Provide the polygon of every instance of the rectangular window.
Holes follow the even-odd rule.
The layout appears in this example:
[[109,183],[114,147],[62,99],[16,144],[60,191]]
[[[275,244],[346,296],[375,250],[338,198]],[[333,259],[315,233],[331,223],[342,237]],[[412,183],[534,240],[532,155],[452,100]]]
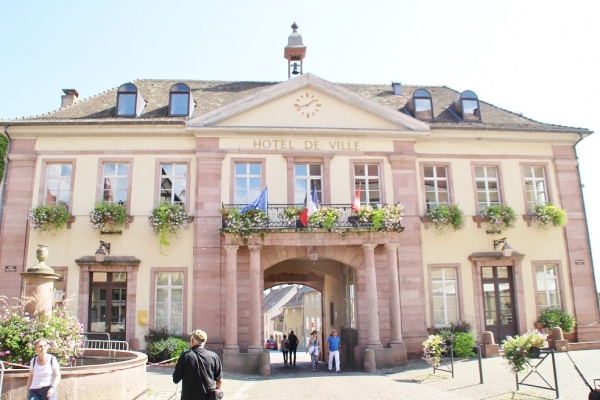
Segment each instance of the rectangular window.
[[424,180],[426,204],[427,208],[443,204],[449,205],[450,203],[448,187],[448,178],[447,167],[443,166],[424,166]]
[[303,164],[294,164],[294,203],[299,204],[305,204],[312,193],[312,188],[315,187],[319,204],[321,204],[323,200],[322,185],[322,165],[318,164]]
[[175,204],[186,205],[186,200],[187,172],[188,167],[186,163],[161,163],[160,168],[161,172],[160,183],[160,194],[159,203]]
[[537,294],[538,304],[541,312],[549,308],[560,308],[560,302],[558,281],[557,266],[554,264],[545,264],[536,266],[536,274]]
[[234,170],[234,204],[250,204],[259,196],[262,190],[262,163],[254,163],[245,162],[241,163],[235,163]]
[[497,168],[493,166],[483,166],[479,167],[475,167],[475,176],[477,192],[478,206],[479,211],[488,206],[495,205],[500,205],[501,198],[500,200],[499,182]]
[[63,205],[69,208],[70,204],[70,199],[72,175],[73,165],[70,163],[53,163],[51,164],[47,164],[46,179],[46,184],[44,200],[44,204],[49,205]]
[[524,166],[523,171],[525,182],[525,192],[527,203],[527,210],[533,210],[538,205],[542,205],[548,203],[547,188],[544,167],[540,166]]
[[109,202],[115,202],[125,204],[127,204],[128,198],[129,172],[129,163],[105,163],[103,166],[103,189],[102,200]]
[[431,283],[433,307],[433,318],[434,326],[447,326],[451,323],[459,320],[457,277],[456,268],[432,268],[431,273],[432,279]]
[[360,185],[361,189],[361,203],[372,203],[377,204],[381,203],[381,190],[380,185],[379,164],[354,164],[354,190],[356,191]]
[[160,327],[168,329],[170,333],[183,334],[183,287],[184,281],[182,272],[158,272],[156,275],[156,291],[155,324],[157,328]]

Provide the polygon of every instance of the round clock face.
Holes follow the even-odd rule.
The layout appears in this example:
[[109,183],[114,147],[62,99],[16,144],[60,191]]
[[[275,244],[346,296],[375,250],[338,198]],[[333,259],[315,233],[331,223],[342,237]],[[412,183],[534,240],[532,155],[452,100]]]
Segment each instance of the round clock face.
[[306,91],[306,93],[300,95],[296,100],[294,107],[300,116],[308,118],[316,116],[322,106],[317,96]]

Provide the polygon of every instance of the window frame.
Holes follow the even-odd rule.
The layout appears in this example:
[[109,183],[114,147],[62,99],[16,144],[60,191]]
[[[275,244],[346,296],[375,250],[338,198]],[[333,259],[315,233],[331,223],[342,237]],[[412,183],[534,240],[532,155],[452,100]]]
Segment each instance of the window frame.
[[[230,194],[229,196],[231,204],[251,204],[258,196],[265,185],[265,179],[266,159],[262,158],[231,158],[230,169],[231,172],[230,177]],[[236,173],[235,169],[236,165],[241,163],[252,164],[252,163],[261,165],[261,177],[260,175],[261,183],[261,187],[253,198],[250,192],[247,195],[249,199],[247,203],[235,203],[235,187]]]
[[[186,200],[183,205],[188,213],[190,212],[190,199],[191,191],[190,187],[191,183],[191,168],[192,160],[188,158],[184,159],[178,159],[166,158],[162,159],[156,159],[155,170],[156,181],[154,199],[156,199],[157,205],[161,205],[162,170],[162,164],[185,164],[187,172],[186,179],[186,185],[185,189],[186,195]],[[172,202],[168,204],[173,204]]]
[[[304,202],[304,199],[297,201],[296,197],[296,193],[300,193],[296,189],[296,181],[300,179],[307,181],[307,190],[305,194],[307,200],[312,194],[312,184],[319,181],[319,185],[316,185],[316,191],[319,204],[324,204],[324,191],[323,165],[322,163],[300,162],[295,162],[293,165],[293,187],[294,191],[293,202],[295,204],[300,204]],[[307,166],[308,174],[299,178],[296,174],[296,166],[300,165]],[[318,177],[310,174],[310,165],[316,165],[320,167],[320,174]]]
[[[173,85],[169,92],[168,117],[190,117],[192,113],[193,108],[192,107],[192,96],[190,87],[186,83],[180,82]],[[185,113],[173,113],[173,96],[174,94],[178,95],[185,94],[187,95],[187,108]]]
[[132,178],[134,162],[134,158],[99,158],[98,163],[98,171],[97,180],[96,197],[97,201],[103,201],[104,195],[104,165],[112,163],[121,164],[129,164],[128,173],[127,196],[127,200],[124,204],[126,208],[128,213],[129,213],[131,205],[132,183]]
[[[443,202],[438,202],[440,201],[436,191],[436,198],[439,201],[433,204],[427,204],[427,186],[424,182],[428,179],[425,175],[425,168],[434,168],[434,169],[442,167],[446,169],[446,179],[448,199],[447,205],[451,205],[454,204],[454,195],[452,175],[452,164],[448,162],[444,162],[440,163],[436,162],[420,162],[419,167],[420,172],[421,176],[421,186],[424,209],[424,212],[426,212],[429,206],[435,206],[441,204],[447,204]],[[435,180],[436,183],[439,180]]]
[[41,163],[41,172],[40,176],[41,178],[39,190],[39,195],[38,204],[43,205],[47,204],[45,200],[46,196],[46,190],[48,182],[48,165],[53,164],[71,164],[71,180],[69,192],[69,200],[68,209],[72,214],[73,207],[74,189],[74,185],[76,173],[76,159],[72,158],[61,158],[59,159],[43,159]]
[[183,273],[183,302],[182,306],[183,318],[183,333],[190,331],[188,330],[188,288],[190,283],[188,277],[188,268],[160,267],[150,267],[150,278],[149,287],[150,291],[149,308],[149,326],[156,326],[156,292],[157,274],[162,272],[173,273]]
[[[525,211],[532,211],[535,206],[531,209],[530,205],[527,194],[528,194],[525,173],[525,168],[530,167],[541,167],[543,171],[544,175],[544,181],[546,196],[546,202],[542,204],[552,204],[552,194],[549,182],[549,168],[548,163],[522,162],[520,164],[521,174],[521,178],[524,201]],[[538,203],[535,204],[538,205]]]
[[384,164],[383,160],[377,159],[349,159],[350,167],[350,185],[352,198],[353,198],[358,188],[356,183],[355,166],[358,165],[378,165],[379,193],[380,200],[375,202],[366,200],[366,192],[365,187],[361,186],[361,204],[386,204],[386,197],[384,175]]
[[[457,296],[457,322],[464,318],[464,300],[462,295],[461,274],[461,268],[460,264],[454,263],[449,263],[447,264],[429,264],[427,267],[428,281],[427,283],[428,289],[429,309],[431,326],[437,328],[448,327],[452,321],[449,321],[446,325],[442,324],[435,324],[435,311],[433,291],[433,271],[439,269],[453,269],[455,272],[455,284]],[[447,314],[445,319],[448,319]]]
[[330,182],[331,170],[330,164],[332,156],[321,157],[323,156],[300,157],[293,155],[285,155],[287,166],[287,198],[288,204],[294,204],[295,194],[295,164],[320,164],[322,168],[322,199],[319,200],[324,204],[331,204]]
[[[532,268],[532,272],[535,298],[535,304],[538,317],[543,310],[538,300],[538,293],[540,289],[538,286],[537,275],[537,271],[538,267],[543,266],[550,265],[554,265],[556,269],[556,275],[559,304],[560,307],[565,308],[566,301],[565,286],[565,281],[562,263],[560,260],[532,260],[531,264]],[[547,290],[546,293],[547,296]]]
[[[135,84],[129,83],[125,83],[118,88],[117,93],[117,97],[115,113],[115,117],[136,117],[141,113],[140,109],[138,113],[138,105],[140,100],[144,101],[143,100],[140,95],[139,90]],[[126,95],[134,95],[133,100],[133,113],[129,113],[121,112],[120,107],[124,101]]]
[[[419,88],[413,92],[409,100],[408,105],[409,112],[411,116],[419,120],[424,121],[432,121],[435,115],[431,93],[427,90],[423,88]],[[429,102],[429,106],[430,116],[427,118],[420,118],[418,114],[420,112],[417,108],[418,100],[425,100]]]
[[[492,167],[496,168],[497,178],[499,204],[503,204],[505,198],[504,191],[504,187],[502,177],[502,169],[500,163],[490,162],[473,162],[471,164],[472,182],[473,186],[474,200],[476,207],[477,213],[481,213],[484,207],[488,206],[493,203],[487,202],[487,206],[480,207],[479,201],[477,184],[478,180],[476,174],[476,168],[483,167]],[[489,198],[489,193],[487,197]]]

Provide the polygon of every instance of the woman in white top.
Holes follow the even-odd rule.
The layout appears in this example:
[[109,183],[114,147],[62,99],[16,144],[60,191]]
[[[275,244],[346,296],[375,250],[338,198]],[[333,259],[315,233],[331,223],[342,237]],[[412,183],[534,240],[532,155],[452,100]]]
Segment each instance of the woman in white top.
[[311,335],[308,346],[307,351],[310,354],[312,370],[313,372],[317,370],[320,351],[320,348],[318,338],[318,333],[315,329]]
[[57,392],[56,388],[61,378],[59,362],[55,357],[47,353],[48,345],[46,339],[37,339],[34,343],[35,351],[37,355],[31,360],[27,385],[28,391],[28,400],[55,400],[57,396]]

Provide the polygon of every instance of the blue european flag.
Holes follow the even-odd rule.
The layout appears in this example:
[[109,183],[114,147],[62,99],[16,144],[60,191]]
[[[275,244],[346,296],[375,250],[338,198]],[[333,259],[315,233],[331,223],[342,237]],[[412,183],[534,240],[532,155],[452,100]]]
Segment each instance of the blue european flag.
[[268,203],[268,192],[267,187],[265,187],[260,194],[256,200],[252,203],[240,209],[240,212],[243,213],[249,210],[254,209],[259,209],[265,212],[267,211]]

